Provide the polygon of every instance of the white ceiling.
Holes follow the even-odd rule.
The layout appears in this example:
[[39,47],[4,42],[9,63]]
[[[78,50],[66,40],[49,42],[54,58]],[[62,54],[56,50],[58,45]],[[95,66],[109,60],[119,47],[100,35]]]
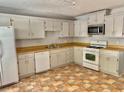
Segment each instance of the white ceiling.
[[27,14],[41,16],[48,16],[49,18],[49,16],[53,17],[51,16],[66,17],[74,17],[79,15],[85,13],[98,10],[108,8],[117,7],[115,6],[120,6],[124,5],[124,0],[75,0],[76,2],[76,4],[74,8],[71,4],[63,2],[65,0],[0,0],[0,12],[11,13],[23,14]]

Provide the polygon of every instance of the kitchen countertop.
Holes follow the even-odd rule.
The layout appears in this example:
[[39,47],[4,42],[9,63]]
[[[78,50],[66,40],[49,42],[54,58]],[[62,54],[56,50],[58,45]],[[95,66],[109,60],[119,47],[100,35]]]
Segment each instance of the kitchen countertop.
[[[35,46],[27,47],[23,47],[17,48],[17,53],[24,53],[33,52],[37,52],[50,51],[64,48],[77,47],[85,47],[89,46],[89,43],[84,43],[75,42],[71,43],[66,43],[56,44],[60,47],[58,48],[54,48],[50,49],[49,50],[48,45]],[[103,50],[109,50],[120,51],[124,51],[124,46],[114,45],[108,45],[108,47],[106,48],[100,49]]]

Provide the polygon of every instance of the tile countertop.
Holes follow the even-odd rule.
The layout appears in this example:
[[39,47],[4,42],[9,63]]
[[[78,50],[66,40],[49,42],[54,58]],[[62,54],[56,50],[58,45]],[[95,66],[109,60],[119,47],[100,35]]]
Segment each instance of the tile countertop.
[[[78,42],[74,42],[72,43],[66,43],[56,44],[60,47],[58,48],[54,48],[50,49],[49,50],[48,45],[35,46],[27,47],[21,47],[16,49],[17,53],[23,53],[34,52],[38,52],[49,51],[63,48],[76,47],[85,47],[89,46],[89,43],[82,43]],[[109,50],[120,51],[124,51],[124,46],[114,45],[108,45],[108,47],[103,49],[105,50]]]
[[124,46],[116,45],[108,45],[108,47],[106,48],[104,48],[104,50],[108,50],[119,51],[124,51]]
[[56,44],[60,47],[58,48],[54,48],[50,49],[49,50],[48,45],[35,46],[27,47],[22,47],[16,48],[17,54],[22,53],[35,52],[39,52],[48,51],[60,49],[64,48],[68,48],[76,46],[77,47],[85,47],[89,45],[88,43],[62,43],[60,44]]

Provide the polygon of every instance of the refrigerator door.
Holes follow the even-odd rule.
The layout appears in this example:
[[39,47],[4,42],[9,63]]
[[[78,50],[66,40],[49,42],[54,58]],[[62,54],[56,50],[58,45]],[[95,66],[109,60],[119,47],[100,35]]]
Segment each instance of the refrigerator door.
[[0,44],[1,48],[0,46],[1,50],[0,54],[1,56],[1,69],[2,75],[1,79],[2,77],[1,81],[2,79],[2,85],[6,85],[11,83],[18,82],[18,73],[17,60],[16,55],[15,44],[14,31],[12,27],[0,27]]

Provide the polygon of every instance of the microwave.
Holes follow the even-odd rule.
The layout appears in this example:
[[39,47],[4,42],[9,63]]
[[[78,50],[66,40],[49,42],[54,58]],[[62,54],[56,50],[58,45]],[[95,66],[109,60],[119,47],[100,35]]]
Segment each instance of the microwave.
[[100,24],[102,25],[92,25],[88,26],[88,34],[91,35],[104,35],[105,33],[105,24]]

